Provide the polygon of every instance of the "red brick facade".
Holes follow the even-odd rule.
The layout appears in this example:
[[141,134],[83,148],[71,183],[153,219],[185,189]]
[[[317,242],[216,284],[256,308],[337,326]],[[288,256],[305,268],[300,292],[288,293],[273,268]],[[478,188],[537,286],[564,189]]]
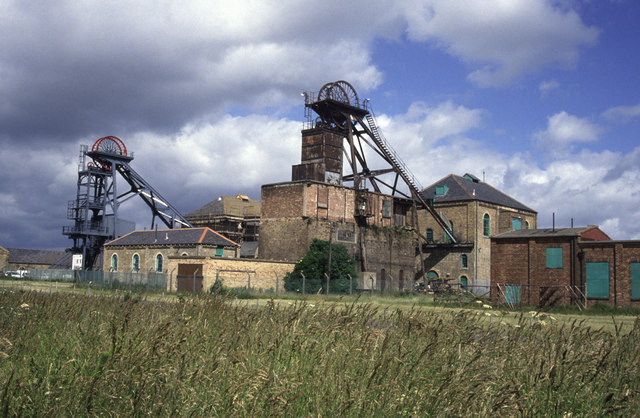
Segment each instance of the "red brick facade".
[[[531,237],[501,236],[492,238],[491,247],[491,298],[502,301],[510,298],[504,291],[504,286],[516,286],[519,296],[517,302],[525,304],[544,306],[558,304],[570,304],[579,298],[581,303],[592,305],[599,302],[614,306],[629,306],[640,307],[640,299],[632,299],[631,263],[640,263],[640,241],[614,241],[597,228],[592,227],[576,234],[555,234],[551,232],[547,234],[533,232]],[[604,284],[603,294],[595,297],[587,279],[587,268],[590,263],[595,263],[606,266],[608,262],[608,293]],[[560,265],[555,264],[551,266],[548,259],[548,248],[562,253],[562,260]],[[503,287],[503,294],[499,293],[499,285]],[[597,238],[605,238],[601,241],[592,241]]]

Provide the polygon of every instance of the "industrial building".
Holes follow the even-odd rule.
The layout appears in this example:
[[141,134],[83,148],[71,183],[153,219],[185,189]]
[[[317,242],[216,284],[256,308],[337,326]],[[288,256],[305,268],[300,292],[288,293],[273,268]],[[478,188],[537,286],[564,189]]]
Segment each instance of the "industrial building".
[[424,234],[420,255],[424,271],[428,280],[443,280],[481,294],[485,294],[489,292],[491,257],[491,237],[512,230],[533,229],[537,228],[537,212],[473,175],[468,173],[463,176],[451,174],[437,181],[422,191],[422,196],[438,213],[447,224],[451,233],[456,239],[455,244],[439,226],[431,215],[425,211],[420,211],[418,219],[421,230]]
[[261,211],[261,201],[251,200],[247,195],[238,194],[234,196],[221,196],[184,216],[194,227],[208,227],[242,246],[240,256],[244,258],[253,258],[257,257]]
[[[291,181],[262,185],[262,214],[260,228],[259,253],[263,259],[295,261],[304,256],[314,238],[343,244],[357,261],[359,289],[397,290],[410,289],[419,274],[416,269],[416,226],[418,206],[424,208],[443,225],[437,214],[421,200],[418,183],[381,134],[366,100],[360,101],[353,87],[343,80],[324,85],[318,93],[304,93],[307,119],[302,131],[301,162],[292,166]],[[365,149],[375,155],[381,168],[370,167]]]
[[621,241],[613,240],[596,226],[578,228],[555,228],[506,232],[491,238],[492,265],[491,270],[491,297],[506,304],[526,304],[542,306],[574,304],[583,307],[599,303],[615,306],[627,306],[640,307],[640,241]]

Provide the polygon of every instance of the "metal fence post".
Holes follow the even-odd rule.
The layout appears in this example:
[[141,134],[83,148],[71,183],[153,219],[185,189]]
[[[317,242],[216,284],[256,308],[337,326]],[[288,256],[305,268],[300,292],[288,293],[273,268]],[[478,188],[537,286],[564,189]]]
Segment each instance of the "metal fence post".
[[275,294],[277,298],[278,296],[278,290],[279,282],[279,278],[277,273],[275,273],[276,277],[276,281]]
[[302,288],[302,293],[305,294],[305,290],[306,278],[303,272],[299,273],[302,275],[302,280],[303,278],[302,285],[303,283]]
[[347,274],[350,280],[350,286],[349,290],[350,290],[349,294],[352,295],[352,276],[349,274]]

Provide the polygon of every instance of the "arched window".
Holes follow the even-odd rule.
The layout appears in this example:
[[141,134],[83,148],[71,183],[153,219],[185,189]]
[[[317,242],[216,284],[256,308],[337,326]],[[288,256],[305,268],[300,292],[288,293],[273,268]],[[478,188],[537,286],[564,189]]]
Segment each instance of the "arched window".
[[461,267],[464,268],[468,268],[468,261],[467,256],[466,254],[462,254],[461,257]]
[[490,216],[487,214],[485,214],[483,218],[483,234],[485,237],[489,237],[490,235]]
[[433,241],[433,229],[429,228],[426,231],[426,239],[428,243],[432,243]]
[[117,254],[113,254],[111,258],[111,267],[112,271],[117,271],[118,267],[118,258]]
[[162,272],[163,266],[163,258],[162,254],[157,254],[156,259],[156,264],[155,268],[156,272]]
[[132,272],[134,272],[134,273],[139,271],[139,256],[138,254],[134,254],[132,260]]
[[526,221],[525,224],[525,229],[528,230],[530,226],[528,221]]

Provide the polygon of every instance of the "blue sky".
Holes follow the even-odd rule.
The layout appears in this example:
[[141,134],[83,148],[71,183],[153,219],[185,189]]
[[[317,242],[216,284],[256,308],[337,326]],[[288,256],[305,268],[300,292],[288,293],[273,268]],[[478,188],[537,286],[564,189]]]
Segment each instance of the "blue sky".
[[[291,165],[299,163],[303,108],[301,91],[316,91],[325,83],[343,79],[353,84],[361,97],[369,97],[384,135],[425,187],[449,174],[472,173],[538,211],[540,227],[550,227],[553,212],[558,226],[597,224],[614,239],[640,239],[640,146],[639,29],[640,4],[630,0],[569,0],[455,1],[442,0],[322,2],[321,7],[305,1],[221,1],[215,2],[99,1],[21,2],[0,0],[0,246],[63,249],[71,244],[60,232],[66,224],[66,201],[74,199],[79,147],[107,135],[117,135],[135,153],[134,168],[185,214],[224,194],[244,193],[259,200],[261,184],[290,180]],[[130,200],[122,212],[142,228],[149,225],[149,214],[144,206]]]

